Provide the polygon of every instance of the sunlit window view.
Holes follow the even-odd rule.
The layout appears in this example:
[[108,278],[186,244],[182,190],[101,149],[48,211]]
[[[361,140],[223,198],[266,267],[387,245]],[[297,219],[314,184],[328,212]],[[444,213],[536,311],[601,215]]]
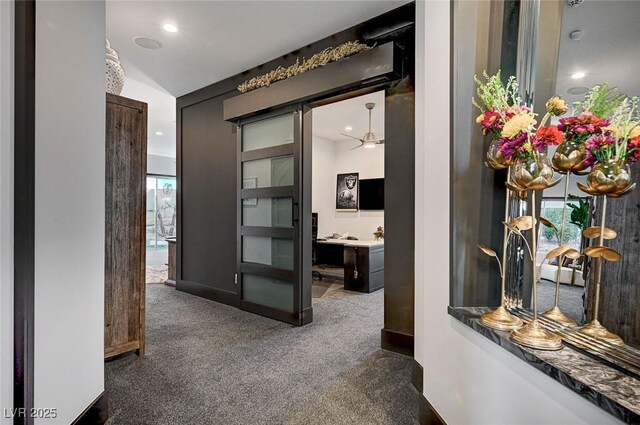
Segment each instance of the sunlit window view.
[[166,241],[166,237],[172,237],[176,236],[176,180],[174,177],[162,176],[147,176],[147,199],[146,222],[146,247],[148,251],[167,250],[168,245]]
[[[589,198],[574,199],[567,200],[566,220],[567,224],[565,230],[564,241],[563,245],[569,245],[582,253],[581,246],[583,242],[582,233],[583,229],[588,227],[589,219]],[[557,229],[562,229],[562,220],[564,199],[555,198],[547,198],[542,200],[541,211],[541,216],[545,218],[555,225]],[[545,226],[540,226],[539,245],[538,255],[545,254],[558,246],[560,235],[555,232],[552,228]]]

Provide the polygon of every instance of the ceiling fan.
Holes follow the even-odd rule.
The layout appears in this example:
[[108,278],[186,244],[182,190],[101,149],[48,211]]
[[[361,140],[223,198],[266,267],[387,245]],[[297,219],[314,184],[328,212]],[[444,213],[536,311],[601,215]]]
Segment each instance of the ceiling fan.
[[368,148],[375,148],[376,145],[380,144],[384,144],[384,139],[377,138],[375,134],[371,132],[371,114],[372,110],[375,106],[375,103],[366,103],[365,106],[369,112],[369,128],[362,138],[358,138],[347,134],[341,133],[340,134],[347,137],[360,141],[360,145],[352,149],[356,149],[361,147]]

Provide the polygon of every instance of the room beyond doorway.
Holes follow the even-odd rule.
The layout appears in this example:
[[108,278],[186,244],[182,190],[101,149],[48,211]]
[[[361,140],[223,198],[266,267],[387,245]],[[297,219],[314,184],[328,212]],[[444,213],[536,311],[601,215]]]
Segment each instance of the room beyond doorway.
[[312,129],[312,174],[313,250],[313,291],[314,297],[329,290],[336,290],[340,287],[345,290],[370,293],[382,289],[384,282],[384,180],[385,161],[384,142],[385,90],[372,93],[313,108]]
[[176,237],[176,180],[175,176],[155,175],[148,174],[147,179],[146,234],[146,283],[163,283],[168,277],[168,245],[167,238]]

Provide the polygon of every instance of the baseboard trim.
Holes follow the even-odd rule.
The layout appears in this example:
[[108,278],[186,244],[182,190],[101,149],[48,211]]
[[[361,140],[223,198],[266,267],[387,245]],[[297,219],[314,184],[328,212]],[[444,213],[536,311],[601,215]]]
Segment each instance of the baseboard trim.
[[415,358],[413,358],[411,364],[411,382],[415,389],[422,395],[423,389],[423,367],[417,362]]
[[222,290],[206,285],[200,283],[177,279],[176,284],[176,290],[187,293],[214,301],[240,308],[239,297],[237,293]]
[[413,357],[414,353],[414,336],[409,334],[399,332],[387,329],[381,329],[381,348],[409,356]]
[[314,308],[310,307],[305,309],[301,312],[301,317],[300,319],[301,325],[306,325],[312,322],[313,320],[313,309]]
[[421,392],[419,400],[419,425],[448,425]]
[[109,418],[108,409],[108,397],[106,391],[103,391],[94,402],[89,405],[71,425],[102,425],[106,423]]

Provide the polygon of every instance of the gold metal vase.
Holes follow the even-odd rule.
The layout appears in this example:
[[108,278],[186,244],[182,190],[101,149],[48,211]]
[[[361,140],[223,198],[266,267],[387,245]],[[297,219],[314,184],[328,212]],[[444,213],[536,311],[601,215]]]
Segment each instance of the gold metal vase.
[[606,341],[613,345],[620,346],[624,346],[624,341],[616,334],[605,328],[599,321],[599,313],[600,295],[602,276],[602,268],[604,260],[615,262],[621,260],[621,255],[616,251],[610,248],[604,246],[604,239],[612,239],[617,236],[616,232],[609,228],[605,227],[605,222],[607,210],[607,196],[602,195],[602,205],[601,222],[599,227],[593,227],[586,229],[583,233],[585,237],[592,238],[598,238],[598,245],[590,246],[585,250],[585,254],[595,260],[595,294],[593,320],[579,329],[579,332],[601,340]]
[[525,158],[518,158],[513,167],[513,182],[519,187],[533,191],[537,190],[541,190],[546,188],[552,186],[553,170],[550,162],[546,154],[537,152]]
[[537,239],[537,231],[535,215],[535,205],[536,191],[532,189],[531,196],[531,244],[529,247],[529,253],[532,263],[532,298],[533,320],[521,328],[511,331],[510,335],[510,339],[519,344],[530,348],[542,350],[560,350],[563,346],[561,338],[557,335],[545,329],[541,324],[538,318],[537,299],[537,283],[538,277],[536,261]]
[[629,193],[633,190],[636,184],[631,181],[629,166],[623,162],[614,160],[605,162],[597,162],[593,167],[587,178],[587,186],[578,183],[579,188],[585,192],[595,196],[602,195],[613,198],[620,197]]
[[509,167],[513,164],[513,161],[504,157],[500,150],[501,145],[499,139],[493,139],[489,145],[486,154],[486,158],[485,165],[489,168],[496,170],[505,169]]
[[[496,330],[509,331],[522,327],[523,323],[521,319],[515,316],[508,311],[505,305],[506,297],[506,274],[504,268],[506,264],[507,256],[507,247],[509,239],[509,231],[504,227],[502,253],[502,260],[500,263],[501,287],[501,304],[497,309],[483,314],[480,318],[480,323],[485,326]],[[510,191],[507,187],[506,191],[505,208],[505,222],[509,220]],[[507,182],[510,177],[511,170],[509,167],[507,178]],[[489,162],[489,151],[486,156]],[[487,166],[491,167],[487,162]]]
[[562,173],[569,173],[582,174],[589,166],[585,164],[585,160],[587,157],[587,152],[584,142],[577,142],[570,139],[562,142],[557,148],[552,158],[552,165],[555,170]]
[[[542,316],[555,321],[563,325],[572,327],[577,326],[577,322],[563,313],[559,307],[560,284],[560,280],[564,256],[560,255],[557,259],[556,283],[554,299],[554,306],[549,310],[543,313]],[[566,220],[568,193],[569,189],[570,175],[567,171],[565,177],[564,201],[562,213],[562,219],[559,242],[559,246],[563,246],[565,237]]]

